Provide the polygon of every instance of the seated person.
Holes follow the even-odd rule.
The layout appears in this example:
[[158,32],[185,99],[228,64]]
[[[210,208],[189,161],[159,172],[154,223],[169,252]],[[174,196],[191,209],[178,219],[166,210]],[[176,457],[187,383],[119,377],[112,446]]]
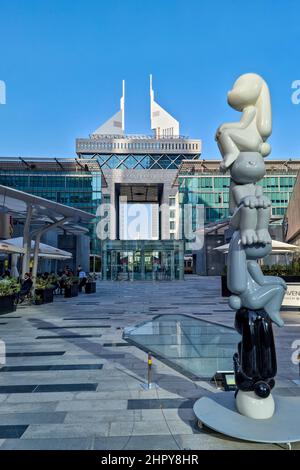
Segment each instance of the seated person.
[[87,276],[85,272],[86,271],[81,270],[78,275],[79,279],[79,288],[81,288],[86,285],[87,280]]
[[9,279],[11,276],[11,274],[9,270],[7,268],[2,275],[1,278],[4,279]]
[[61,295],[63,290],[66,286],[66,281],[68,277],[65,271],[64,271],[59,280],[59,285],[60,293]]
[[24,279],[22,283],[20,291],[18,295],[18,302],[21,303],[25,300],[25,297],[29,294],[33,284],[31,277],[31,274],[27,273],[25,273]]

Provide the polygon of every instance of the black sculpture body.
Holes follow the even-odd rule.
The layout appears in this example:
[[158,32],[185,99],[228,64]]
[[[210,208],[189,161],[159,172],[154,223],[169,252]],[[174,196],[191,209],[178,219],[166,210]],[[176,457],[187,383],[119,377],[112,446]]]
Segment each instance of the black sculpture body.
[[277,365],[274,338],[271,320],[264,310],[258,311],[251,311],[242,308],[237,311],[235,319],[235,329],[242,335],[242,339],[238,346],[238,351],[234,356],[234,367],[236,384],[239,390],[246,391],[254,391],[257,396],[263,398],[267,398],[275,384],[274,378],[277,372]]
[[264,276],[259,262],[272,251],[272,241],[268,231],[271,212],[271,202],[263,193],[263,187],[260,183],[266,172],[264,159],[272,149],[267,142],[272,130],[271,105],[268,87],[265,81],[258,74],[245,74],[238,78],[228,96],[228,104],[242,113],[240,122],[224,123],[217,130],[216,139],[223,158],[220,168],[223,172],[229,169],[231,178],[230,187],[230,208],[231,216],[230,223],[233,233],[229,246],[228,256],[227,285],[232,294],[228,303],[236,312],[235,328],[243,337],[234,356],[234,365],[237,388],[236,405],[239,412],[249,417],[260,419],[270,418],[274,414],[275,406],[271,391],[275,383],[274,378],[277,372],[274,339],[272,329],[272,321],[280,327],[284,324],[279,313],[286,288],[284,281],[280,277]]

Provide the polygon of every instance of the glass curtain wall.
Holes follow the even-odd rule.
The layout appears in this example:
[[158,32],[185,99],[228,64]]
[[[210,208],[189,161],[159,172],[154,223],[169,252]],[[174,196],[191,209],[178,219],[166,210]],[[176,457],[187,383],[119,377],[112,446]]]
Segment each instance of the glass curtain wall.
[[[63,171],[17,170],[0,170],[0,184],[10,187],[63,204],[95,214],[98,207],[101,203],[101,172],[69,171]],[[95,232],[96,224],[92,223],[87,226],[91,240],[91,253],[100,253],[99,241]]]
[[[189,204],[196,206],[197,204],[206,206],[204,215],[206,224],[216,222],[229,216],[229,192],[230,180],[229,176],[210,175],[204,174],[192,176],[183,175],[179,175],[179,199],[180,205]],[[264,193],[272,200],[272,214],[281,216],[285,213],[297,176],[296,174],[282,175],[272,175],[268,174],[260,184],[264,187]],[[197,229],[195,216],[192,221],[193,230]]]

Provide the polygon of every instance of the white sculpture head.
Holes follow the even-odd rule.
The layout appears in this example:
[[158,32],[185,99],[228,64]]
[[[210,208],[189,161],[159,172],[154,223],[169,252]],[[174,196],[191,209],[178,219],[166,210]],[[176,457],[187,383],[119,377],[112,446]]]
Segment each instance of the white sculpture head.
[[228,92],[227,99],[229,105],[233,108],[239,111],[243,111],[247,107],[251,105],[257,107],[256,123],[257,129],[263,140],[264,141],[271,135],[272,129],[271,104],[268,86],[261,76],[253,73],[248,73],[240,76],[235,82],[232,90]]

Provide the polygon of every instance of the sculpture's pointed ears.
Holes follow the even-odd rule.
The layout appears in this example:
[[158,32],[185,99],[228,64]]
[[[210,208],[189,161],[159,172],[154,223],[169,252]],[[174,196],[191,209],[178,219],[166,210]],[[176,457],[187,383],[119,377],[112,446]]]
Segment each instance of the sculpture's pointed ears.
[[269,90],[267,84],[263,80],[260,94],[256,104],[257,108],[257,128],[264,142],[270,136],[272,132],[272,123],[271,106],[270,95]]

